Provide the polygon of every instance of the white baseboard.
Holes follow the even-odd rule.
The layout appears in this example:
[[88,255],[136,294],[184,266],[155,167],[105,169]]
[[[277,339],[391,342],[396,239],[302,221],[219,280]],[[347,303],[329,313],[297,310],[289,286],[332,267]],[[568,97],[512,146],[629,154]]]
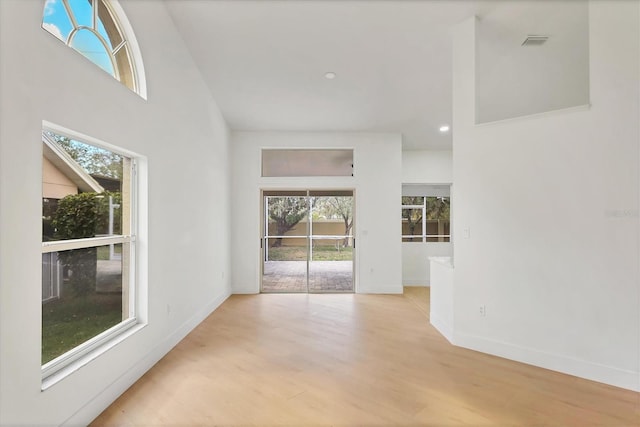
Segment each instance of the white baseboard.
[[187,320],[170,335],[165,338],[134,364],[123,374],[110,384],[106,388],[87,404],[81,408],[61,425],[65,426],[72,426],[87,425],[92,421],[119,397],[123,393],[150,369],[189,333],[216,309],[230,296],[230,292],[225,293],[216,298]]
[[231,293],[234,294],[245,295],[252,294],[256,294],[260,293],[259,288],[258,290],[251,288],[252,289],[246,288],[233,288]]
[[423,280],[425,279],[403,279],[403,285],[408,286],[419,286],[428,287],[430,286],[429,279]]
[[452,326],[446,323],[443,319],[431,312],[430,315],[430,322],[433,327],[451,343],[453,344],[453,330]]
[[489,354],[547,369],[586,379],[591,380],[634,391],[640,392],[640,372],[626,370],[569,357],[562,355],[549,353],[512,344],[456,332],[451,340],[455,345]]

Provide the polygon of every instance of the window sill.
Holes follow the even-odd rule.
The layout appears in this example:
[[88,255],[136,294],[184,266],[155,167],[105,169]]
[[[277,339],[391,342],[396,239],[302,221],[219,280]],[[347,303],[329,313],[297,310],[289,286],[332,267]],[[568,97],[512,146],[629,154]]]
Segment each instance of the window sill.
[[137,323],[128,328],[100,346],[61,369],[42,379],[41,391],[44,391],[56,384],[60,381],[77,371],[81,368],[119,344],[142,329],[148,324],[145,323]]

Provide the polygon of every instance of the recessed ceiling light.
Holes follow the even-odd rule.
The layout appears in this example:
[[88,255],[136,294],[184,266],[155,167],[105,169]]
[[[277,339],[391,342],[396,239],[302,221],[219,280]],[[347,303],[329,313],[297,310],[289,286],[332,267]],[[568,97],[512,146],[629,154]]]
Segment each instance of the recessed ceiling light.
[[335,72],[328,72],[324,75],[326,79],[333,79],[337,76]]
[[448,125],[443,125],[441,126],[440,126],[439,130],[441,131],[439,132],[445,133],[449,131],[450,130],[450,126]]

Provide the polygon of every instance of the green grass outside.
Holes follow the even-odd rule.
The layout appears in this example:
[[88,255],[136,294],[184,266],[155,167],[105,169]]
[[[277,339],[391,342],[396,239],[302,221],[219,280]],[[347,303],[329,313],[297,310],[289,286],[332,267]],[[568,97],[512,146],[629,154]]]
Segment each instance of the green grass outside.
[[68,296],[43,304],[42,309],[42,365],[81,344],[122,321],[122,299],[121,294],[94,294],[84,297],[78,297]]
[[[352,248],[350,247],[338,249],[333,246],[317,246],[313,248],[313,257],[312,261],[349,261],[353,259]],[[308,248],[301,246],[284,246],[282,247],[269,248],[268,252],[270,261],[306,261]]]
[[[109,246],[98,246],[97,249],[97,259],[100,260],[109,260]],[[117,254],[121,254],[122,250],[122,245],[117,243],[114,247],[114,252]]]

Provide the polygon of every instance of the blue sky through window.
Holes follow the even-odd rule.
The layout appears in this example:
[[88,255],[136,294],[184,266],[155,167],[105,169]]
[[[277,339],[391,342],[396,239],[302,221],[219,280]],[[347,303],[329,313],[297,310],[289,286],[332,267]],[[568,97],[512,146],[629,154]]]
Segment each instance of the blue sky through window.
[[80,26],[92,27],[93,23],[92,18],[92,5],[90,0],[67,0],[72,10],[77,23]]
[[69,19],[64,6],[61,0],[46,0],[43,16],[43,28],[61,40],[66,42],[67,38],[73,27]]
[[[88,29],[80,29],[73,37],[69,45],[82,54],[101,68],[110,74],[115,77],[115,72],[109,54],[97,36]],[[43,28],[58,38],[66,42],[73,28],[65,7],[62,0],[46,0],[43,16]],[[73,12],[74,17],[78,26],[84,26],[92,28],[92,4],[91,0],[69,0],[69,4]],[[99,20],[96,31],[106,40],[108,45],[110,44],[103,24]]]
[[81,29],[76,33],[71,42],[71,46],[108,73],[114,76],[114,70],[108,54],[103,45],[93,32],[86,29]]
[[110,49],[113,50],[114,46],[112,46],[111,42],[107,34],[103,24],[101,20],[98,20],[97,23],[97,29],[96,29],[106,42]]

